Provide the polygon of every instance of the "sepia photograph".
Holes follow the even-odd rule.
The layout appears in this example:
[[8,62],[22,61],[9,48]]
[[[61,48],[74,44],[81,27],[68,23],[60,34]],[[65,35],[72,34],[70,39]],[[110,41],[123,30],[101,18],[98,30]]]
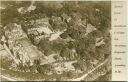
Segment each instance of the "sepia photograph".
[[16,0],[12,1],[0,1],[0,73],[1,81],[112,81],[112,61],[111,52],[112,48],[111,41],[111,1],[36,1],[32,0],[26,1],[19,1]]

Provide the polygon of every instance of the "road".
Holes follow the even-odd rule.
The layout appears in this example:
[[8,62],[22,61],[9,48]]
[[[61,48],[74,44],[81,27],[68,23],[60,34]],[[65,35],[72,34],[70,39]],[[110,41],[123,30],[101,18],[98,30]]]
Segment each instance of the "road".
[[[80,77],[74,79],[70,79],[70,81],[80,81],[85,79],[83,78],[86,78],[89,74],[93,72],[97,69],[103,65],[108,61],[109,61],[110,57],[109,56],[106,60],[93,69],[87,73],[86,73]],[[3,75],[0,75],[3,81],[4,80],[15,81],[15,80],[10,78]],[[8,46],[4,45],[5,50],[7,50],[10,56],[13,58],[12,54],[11,53],[7,47]],[[2,70],[1,68],[0,70]]]
[[1,79],[1,81],[17,81],[15,80],[10,78],[3,75],[0,75]]
[[[4,75],[3,76],[1,72],[0,75],[0,80],[3,81],[17,81],[13,79],[5,76]],[[7,69],[0,68],[0,71],[5,70]]]
[[87,73],[86,73],[82,76],[78,78],[72,79],[69,81],[79,81],[83,80],[91,73],[103,65],[108,61],[109,61],[109,58],[107,58],[104,62],[100,64],[92,70]]
[[[109,61],[109,58],[107,59],[102,63],[97,66],[97,67],[85,74],[80,77],[74,79],[70,79],[67,81],[80,81],[85,79],[88,75],[92,73],[97,69],[104,65],[105,63]],[[1,76],[1,80],[4,81],[16,81],[16,80],[9,77],[7,77],[4,75],[0,75]],[[6,69],[1,69],[0,67],[0,70],[4,70]]]

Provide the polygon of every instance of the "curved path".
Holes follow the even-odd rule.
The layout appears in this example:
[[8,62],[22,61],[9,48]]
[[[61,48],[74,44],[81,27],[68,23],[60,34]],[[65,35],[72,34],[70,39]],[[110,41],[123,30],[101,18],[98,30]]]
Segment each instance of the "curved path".
[[106,60],[93,69],[87,73],[86,73],[82,76],[74,79],[70,79],[70,81],[80,81],[85,79],[88,75],[92,73],[99,68],[105,64],[109,61],[110,57],[109,56]]

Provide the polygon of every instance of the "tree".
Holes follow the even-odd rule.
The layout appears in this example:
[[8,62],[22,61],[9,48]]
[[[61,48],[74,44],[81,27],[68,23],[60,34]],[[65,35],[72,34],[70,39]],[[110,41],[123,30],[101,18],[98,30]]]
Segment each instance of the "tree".
[[51,55],[53,53],[52,46],[48,39],[46,38],[45,38],[41,40],[38,45],[39,49],[43,52],[44,52],[45,55]]

